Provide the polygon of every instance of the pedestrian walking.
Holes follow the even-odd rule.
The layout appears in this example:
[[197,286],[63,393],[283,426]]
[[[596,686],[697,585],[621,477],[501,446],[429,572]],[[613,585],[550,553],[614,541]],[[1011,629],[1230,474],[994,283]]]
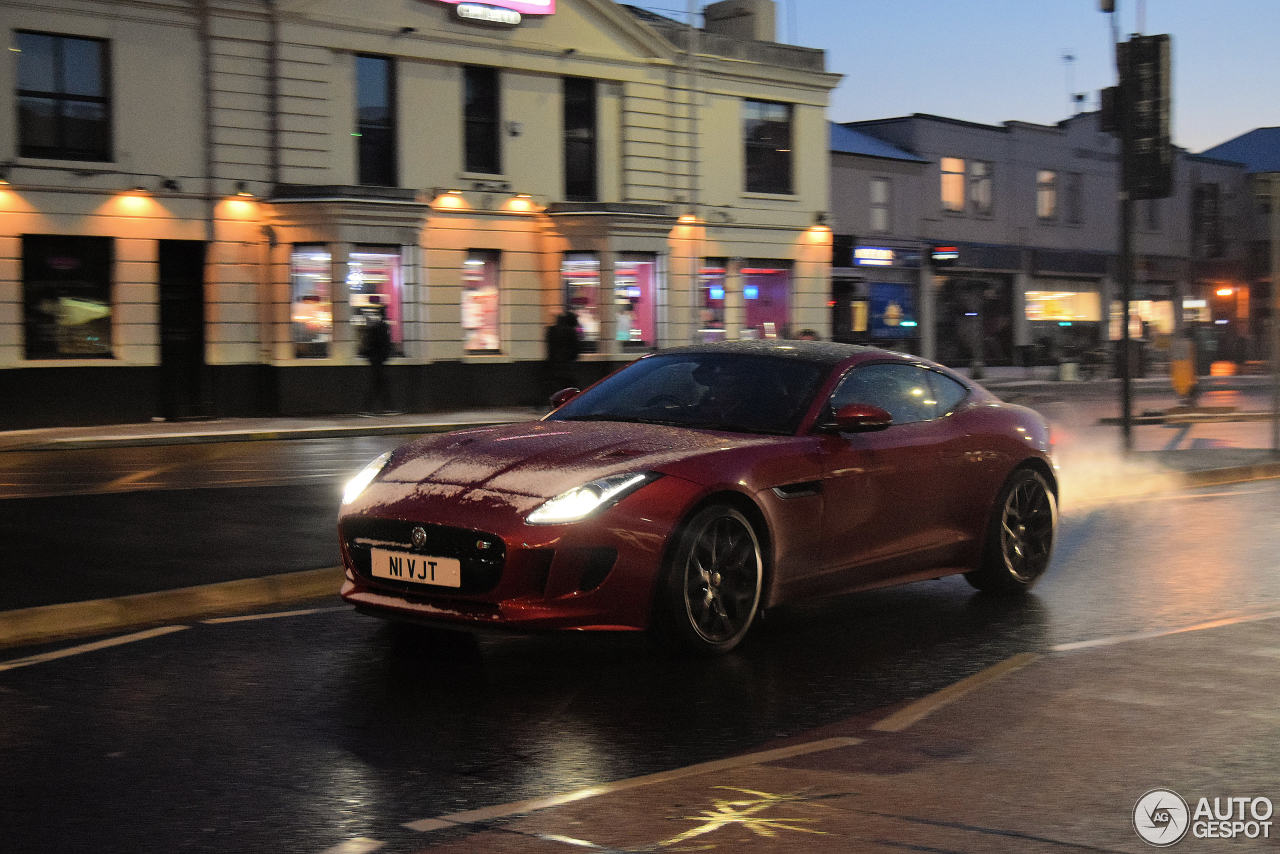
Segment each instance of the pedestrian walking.
[[361,332],[359,354],[369,362],[370,369],[361,412],[362,415],[385,414],[394,411],[386,375],[385,362],[392,355],[393,349],[390,327],[385,318],[385,310],[376,294],[365,312],[366,320]]
[[578,332],[578,318],[574,312],[567,310],[558,315],[554,322],[545,329],[546,355],[544,365],[545,374],[544,387],[547,397],[574,384],[572,364],[577,360],[581,350],[581,345]]

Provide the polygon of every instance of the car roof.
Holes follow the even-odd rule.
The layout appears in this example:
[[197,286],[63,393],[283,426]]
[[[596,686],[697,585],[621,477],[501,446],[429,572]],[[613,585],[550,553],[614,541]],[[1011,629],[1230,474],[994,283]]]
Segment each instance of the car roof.
[[924,361],[895,351],[867,346],[825,341],[777,339],[733,341],[691,345],[661,350],[659,354],[679,354],[710,353],[734,355],[768,356],[793,359],[818,364],[828,369],[848,362],[858,362],[884,358],[909,362]]

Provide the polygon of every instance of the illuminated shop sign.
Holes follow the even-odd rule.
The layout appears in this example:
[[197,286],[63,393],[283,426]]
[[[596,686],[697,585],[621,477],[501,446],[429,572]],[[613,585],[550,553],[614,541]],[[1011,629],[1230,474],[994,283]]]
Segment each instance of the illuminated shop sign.
[[880,247],[859,246],[854,249],[854,264],[860,266],[893,266],[895,259],[895,253],[892,249]]
[[931,260],[935,266],[950,266],[956,263],[959,258],[959,247],[951,245],[936,245],[931,248]]

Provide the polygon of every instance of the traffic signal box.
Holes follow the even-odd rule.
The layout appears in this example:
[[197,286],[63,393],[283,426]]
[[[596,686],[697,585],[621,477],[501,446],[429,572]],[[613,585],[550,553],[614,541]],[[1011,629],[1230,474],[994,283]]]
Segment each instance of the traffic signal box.
[[1133,35],[1129,41],[1117,44],[1117,60],[1121,78],[1113,99],[1115,104],[1113,125],[1121,132],[1124,187],[1131,199],[1154,199],[1167,197],[1172,193],[1174,155],[1170,132],[1170,37],[1166,34],[1147,36]]

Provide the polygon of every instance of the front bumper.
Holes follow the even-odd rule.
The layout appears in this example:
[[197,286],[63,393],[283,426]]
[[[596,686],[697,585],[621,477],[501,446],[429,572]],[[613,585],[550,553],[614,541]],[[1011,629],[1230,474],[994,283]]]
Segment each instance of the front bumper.
[[[360,505],[338,520],[346,579],[340,595],[361,610],[382,616],[435,623],[524,629],[640,630],[648,627],[655,590],[670,537],[701,492],[699,486],[671,476],[658,479],[596,515],[580,522],[551,526],[529,525],[523,521],[530,508],[528,499],[513,497],[509,502],[491,493],[479,504],[461,497],[417,494],[405,499]],[[458,558],[462,566],[462,587],[451,588],[374,578],[369,571],[368,549],[372,546]],[[428,545],[415,551],[409,534],[416,525],[428,531]]]

